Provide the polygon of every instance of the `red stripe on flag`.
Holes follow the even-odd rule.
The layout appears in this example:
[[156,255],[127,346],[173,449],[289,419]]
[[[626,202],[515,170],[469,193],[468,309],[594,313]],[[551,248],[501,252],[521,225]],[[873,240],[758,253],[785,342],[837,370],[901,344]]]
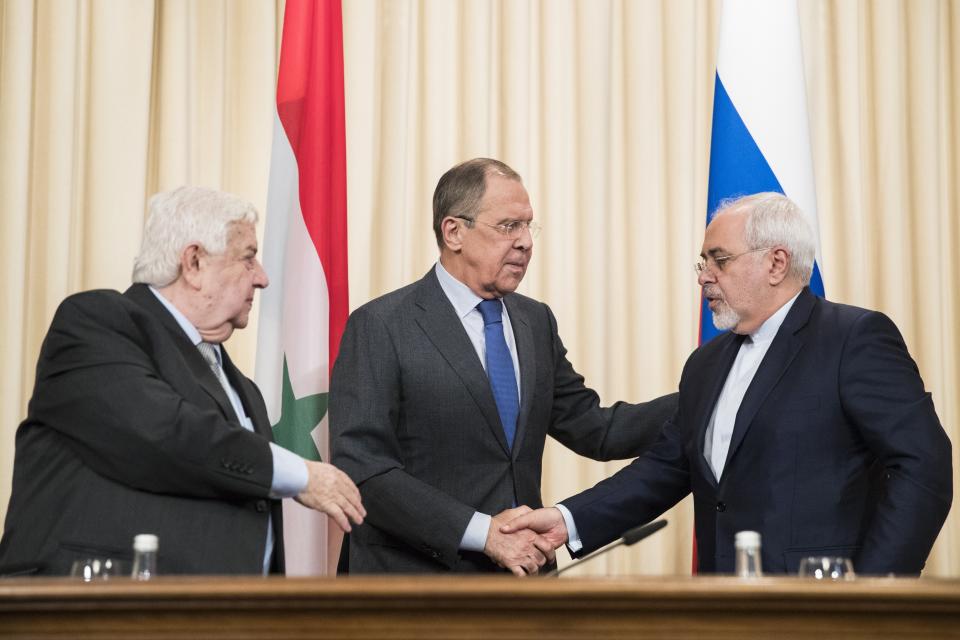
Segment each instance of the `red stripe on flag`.
[[299,197],[305,223],[324,270],[329,294],[329,366],[332,371],[348,313],[347,221],[345,113],[343,69],[342,13],[340,0],[287,0],[285,11],[277,92],[278,114],[297,161],[299,177]]

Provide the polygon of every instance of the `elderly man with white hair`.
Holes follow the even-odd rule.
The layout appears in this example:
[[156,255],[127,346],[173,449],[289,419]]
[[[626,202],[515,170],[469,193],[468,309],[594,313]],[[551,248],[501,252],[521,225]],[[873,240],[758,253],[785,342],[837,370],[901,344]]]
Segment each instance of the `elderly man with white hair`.
[[221,344],[247,323],[255,291],[268,286],[268,278],[257,258],[256,209],[241,198],[205,188],[185,187],[153,196],[131,287],[124,293],[98,289],[69,296],[58,308],[39,355],[35,386],[27,416],[17,431],[12,493],[0,548],[0,566],[24,572],[66,574],[74,560],[92,556],[129,558],[134,535],[149,532],[159,537],[158,572],[164,574],[283,573],[281,497],[293,497],[304,505],[327,513],[345,530],[365,517],[358,490],[345,474],[329,464],[305,460],[273,443],[265,406],[258,388],[235,367]]
[[698,348],[687,360],[680,382],[679,410],[650,450],[615,475],[552,508],[531,512],[502,527],[505,534],[528,527],[580,556],[609,543],[630,528],[656,517],[688,494],[693,494],[699,570],[731,574],[734,569],[734,534],[747,530],[761,533],[763,570],[772,573],[795,573],[802,557],[839,556],[851,558],[858,574],[919,574],[950,508],[952,497],[952,448],[896,325],[881,313],[819,299],[808,288],[814,260],[815,238],[800,209],[781,194],[761,193],[724,204],[708,226],[695,272],[719,329],[731,330]]

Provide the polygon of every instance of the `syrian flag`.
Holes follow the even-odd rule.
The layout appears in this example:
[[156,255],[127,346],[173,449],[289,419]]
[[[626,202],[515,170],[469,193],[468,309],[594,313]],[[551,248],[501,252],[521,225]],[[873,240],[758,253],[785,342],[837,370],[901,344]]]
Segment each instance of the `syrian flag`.
[[[822,262],[807,111],[797,0],[725,0],[721,13],[719,47],[715,87],[708,190],[707,222],[723,200],[753,193],[770,191],[783,193],[793,200],[807,216],[818,239],[815,265],[810,285],[813,292],[823,297],[824,289],[820,269]],[[706,342],[720,333],[713,325],[707,300],[701,299],[700,343]]]
[[[262,293],[255,378],[264,395],[276,442],[310,460],[329,460],[327,405],[330,373],[348,314],[345,121],[344,110],[342,25],[340,0],[287,0],[283,25],[269,185],[263,259],[271,284]],[[338,528],[322,514],[307,509],[292,500],[283,501],[287,575],[335,574],[341,536]]]

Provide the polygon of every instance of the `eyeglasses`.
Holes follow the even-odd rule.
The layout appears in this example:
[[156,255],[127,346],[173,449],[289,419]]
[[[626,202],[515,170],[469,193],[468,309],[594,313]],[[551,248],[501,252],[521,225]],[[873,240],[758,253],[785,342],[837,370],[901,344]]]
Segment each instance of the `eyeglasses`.
[[723,271],[727,263],[731,262],[737,258],[745,255],[769,250],[775,247],[766,247],[747,251],[737,254],[718,256],[712,256],[702,257],[694,266],[695,271],[698,276],[707,271],[713,272],[714,268],[719,272]]
[[522,235],[524,231],[529,231],[533,238],[537,237],[542,228],[538,223],[532,220],[528,221],[514,221],[498,224],[492,224],[482,221],[461,216],[454,216],[465,221],[468,227],[472,227],[474,223],[478,222],[495,230],[501,234],[512,239],[516,239]]

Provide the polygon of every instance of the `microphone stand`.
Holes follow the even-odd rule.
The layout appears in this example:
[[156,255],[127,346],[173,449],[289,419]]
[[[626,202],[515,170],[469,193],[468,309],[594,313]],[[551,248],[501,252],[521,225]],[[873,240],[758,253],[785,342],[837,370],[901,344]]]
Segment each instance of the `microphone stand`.
[[580,565],[596,558],[622,545],[630,546],[640,541],[658,531],[666,526],[668,522],[666,519],[663,519],[636,527],[625,532],[619,540],[612,544],[583,558],[577,560],[562,569],[556,569],[544,575],[544,577],[557,577],[563,573]]

